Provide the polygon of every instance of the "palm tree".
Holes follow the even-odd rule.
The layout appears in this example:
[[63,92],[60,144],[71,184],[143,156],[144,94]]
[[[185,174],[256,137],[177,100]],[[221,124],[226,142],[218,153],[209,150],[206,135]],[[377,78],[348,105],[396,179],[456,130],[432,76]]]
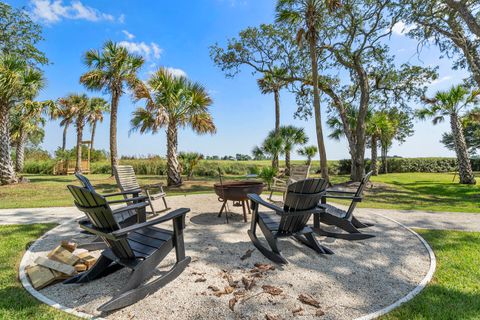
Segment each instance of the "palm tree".
[[54,103],[51,101],[43,101],[43,102],[27,100],[17,105],[12,109],[11,116],[11,137],[16,150],[15,165],[15,172],[23,172],[24,163],[25,145],[30,138],[43,138],[44,133],[42,128],[46,122],[44,116]]
[[478,104],[480,94],[480,90],[476,90],[470,91],[461,85],[457,85],[452,87],[449,91],[438,91],[432,99],[425,98],[425,102],[428,106],[423,109],[419,110],[417,114],[420,119],[433,118],[434,125],[445,120],[446,115],[450,117],[450,124],[454,140],[455,149],[458,165],[460,181],[461,184],[475,184],[476,182],[468,155],[461,119],[462,111],[466,109],[471,105]]
[[88,88],[92,90],[103,90],[109,92],[111,96],[110,129],[110,151],[112,171],[113,176],[113,166],[118,164],[117,141],[117,117],[119,100],[123,93],[125,85],[132,89],[138,81],[137,73],[144,63],[144,59],[141,56],[129,53],[127,49],[111,41],[107,41],[103,46],[102,50],[90,50],[86,52],[84,60],[87,66],[90,70],[81,76],[80,81]]
[[16,56],[8,55],[4,55],[0,57],[0,185],[16,183],[17,181],[11,158],[10,125],[10,111],[17,103],[21,102],[42,83],[44,83],[42,71],[28,66],[26,62]]
[[140,100],[145,99],[147,105],[143,108],[139,108],[133,113],[133,117],[131,121],[132,126],[132,130],[138,130],[142,133],[149,132],[156,133],[162,128],[166,128],[167,136],[167,183],[169,186],[176,185],[180,185],[182,182],[177,154],[178,139],[178,128],[189,126],[198,134],[215,133],[216,129],[209,108],[213,102],[206,89],[200,84],[189,80],[183,76],[175,76],[168,69],[161,67],[149,78],[146,84],[142,82],[138,82],[134,90],[135,97]]
[[283,148],[285,155],[285,160],[286,170],[285,174],[288,175],[290,174],[291,165],[290,164],[290,160],[291,152],[296,145],[303,145],[307,143],[308,139],[303,128],[300,128],[290,125],[280,127],[280,135],[283,141]]
[[297,28],[297,41],[300,46],[305,39],[308,44],[311,63],[313,92],[313,103],[315,118],[318,148],[319,148],[321,173],[323,178],[328,180],[328,168],[326,152],[321,119],[320,104],[320,96],[318,82],[318,63],[317,46],[319,35],[319,28],[327,9],[331,12],[339,6],[339,0],[278,0],[276,8],[277,15],[276,22],[285,22]]
[[275,132],[279,133],[280,125],[280,90],[287,86],[288,82],[283,80],[286,76],[286,70],[278,67],[274,67],[272,71],[273,72],[265,73],[263,77],[257,80],[257,82],[262,94],[274,93],[275,109]]
[[306,146],[302,148],[297,151],[299,155],[307,157],[307,159],[306,163],[309,167],[311,165],[312,159],[315,156],[318,151],[317,147],[313,145],[309,146]]
[[75,124],[76,129],[77,133],[76,154],[76,159],[75,172],[81,172],[82,147],[83,135],[83,130],[88,118],[90,117],[93,111],[89,98],[84,94],[71,94],[66,97],[59,100],[59,103],[69,110],[69,114],[73,115],[72,120]]
[[284,143],[283,139],[280,135],[276,136],[275,131],[271,131],[267,136],[267,137],[263,142],[261,146],[256,146],[252,151],[253,155],[257,158],[268,158],[272,159],[272,167],[276,173],[278,170],[278,157],[284,153]]
[[64,151],[66,150],[67,136],[69,126],[72,124],[73,118],[73,114],[69,113],[71,110],[67,106],[60,103],[59,104],[60,98],[56,103],[55,107],[50,110],[50,118],[53,120],[61,119],[60,124],[61,127],[63,127],[62,142],[61,150]]
[[90,151],[92,152],[94,149],[94,140],[96,131],[96,127],[98,122],[102,123],[104,118],[104,113],[110,111],[110,106],[107,101],[102,98],[96,97],[90,99],[90,105],[92,109],[87,119],[87,121],[91,128]]
[[187,175],[187,180],[189,180],[193,178],[193,176],[195,168],[203,158],[203,155],[199,153],[195,152],[180,152],[178,156],[181,161],[182,166],[182,170],[181,171],[186,173]]

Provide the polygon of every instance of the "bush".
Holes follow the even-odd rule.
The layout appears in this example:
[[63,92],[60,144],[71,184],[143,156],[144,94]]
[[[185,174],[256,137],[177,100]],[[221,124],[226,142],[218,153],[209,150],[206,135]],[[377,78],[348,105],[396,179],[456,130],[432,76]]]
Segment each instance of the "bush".
[[36,174],[45,174],[52,175],[55,163],[55,161],[53,160],[29,160],[24,163],[24,166],[23,173]]

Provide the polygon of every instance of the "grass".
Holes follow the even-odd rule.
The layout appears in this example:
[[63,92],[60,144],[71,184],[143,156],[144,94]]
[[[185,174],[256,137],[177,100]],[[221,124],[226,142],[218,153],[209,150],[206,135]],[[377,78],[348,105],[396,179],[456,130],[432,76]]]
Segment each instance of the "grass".
[[383,320],[410,319],[420,320],[427,319],[445,320],[450,319],[480,319],[480,233],[458,232],[449,231],[417,230],[431,245],[437,258],[437,270],[431,283],[416,297],[411,301],[381,318]]
[[17,278],[18,264],[28,244],[40,236],[49,229],[53,227],[53,224],[37,224],[35,225],[22,225],[0,226],[0,319],[13,319],[17,320],[38,319],[50,320],[55,319],[78,319],[64,313],[49,307],[41,303],[24,290]]
[[[451,319],[480,319],[480,233],[425,230],[417,230],[430,244],[435,252],[437,259],[437,270],[431,283],[416,297],[411,301],[381,318],[383,320],[417,319],[415,320],[432,319],[444,320]],[[76,318],[51,308],[39,302],[28,294],[21,286],[17,278],[17,272],[19,261],[29,243],[51,228],[53,224],[0,226],[0,289],[0,319],[63,319],[76,319]]]
[[[372,178],[373,188],[366,190],[365,200],[359,205],[363,207],[411,210],[463,212],[480,212],[480,186],[459,185],[458,180],[452,183],[453,173],[399,173],[395,174],[380,175]],[[78,183],[74,176],[24,175],[29,179],[30,183],[8,186],[0,186],[0,209],[9,208],[20,208],[58,206],[72,206],[71,196],[65,186]],[[187,181],[179,188],[166,189],[168,195],[175,195],[189,193],[200,193],[213,192],[212,185],[217,182],[217,178],[208,178],[203,177]],[[88,176],[100,193],[117,192],[115,180],[107,174],[93,174]],[[166,181],[164,177],[149,175],[138,176],[140,185]],[[331,179],[334,184],[348,181],[348,176],[332,176]],[[230,176],[225,179],[242,179],[242,176]]]

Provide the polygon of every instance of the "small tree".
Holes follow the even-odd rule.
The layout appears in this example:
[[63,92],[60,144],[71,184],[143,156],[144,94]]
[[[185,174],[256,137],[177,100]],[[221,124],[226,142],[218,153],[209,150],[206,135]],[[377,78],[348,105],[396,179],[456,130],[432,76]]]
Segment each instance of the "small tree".
[[318,151],[317,147],[313,145],[309,146],[306,146],[298,150],[298,153],[299,155],[307,157],[306,163],[309,167],[311,165],[312,159],[316,154]]
[[187,176],[187,180],[191,180],[193,177],[194,172],[195,168],[203,158],[203,155],[199,153],[193,152],[180,152],[179,154],[179,158],[181,162],[182,166],[182,172],[184,172]]
[[278,157],[284,153],[284,142],[282,136],[276,136],[274,131],[271,131],[260,147],[258,146],[254,147],[252,152],[256,160],[257,159],[272,159],[272,167],[278,172],[278,161],[274,160],[279,158]]
[[457,85],[452,87],[449,91],[438,91],[433,99],[425,98],[424,100],[427,105],[427,107],[418,111],[418,115],[420,119],[433,118],[433,125],[443,122],[447,115],[450,119],[450,124],[454,140],[455,149],[458,165],[460,181],[461,184],[475,184],[476,182],[471,166],[468,154],[467,147],[463,133],[463,128],[461,120],[462,113],[471,105],[475,105],[479,103],[480,90],[476,90],[470,91],[461,85]]
[[290,174],[291,165],[290,162],[291,153],[293,149],[296,145],[303,145],[308,142],[308,138],[305,133],[304,129],[289,125],[290,126],[281,126],[279,134],[283,141],[283,151],[285,155],[285,162],[286,170],[285,174],[288,175]]

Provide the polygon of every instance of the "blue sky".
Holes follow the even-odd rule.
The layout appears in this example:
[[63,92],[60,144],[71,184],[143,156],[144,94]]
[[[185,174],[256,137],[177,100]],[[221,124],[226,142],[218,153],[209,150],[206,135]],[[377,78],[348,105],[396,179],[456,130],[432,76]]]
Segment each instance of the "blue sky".
[[[87,49],[100,48],[107,39],[121,42],[131,50],[143,55],[147,61],[139,76],[146,80],[149,72],[160,66],[170,67],[176,73],[186,73],[188,77],[205,85],[215,100],[211,110],[218,130],[215,136],[196,136],[188,128],[179,132],[179,150],[200,152],[207,155],[234,155],[238,153],[250,154],[254,145],[259,144],[274,124],[273,96],[260,94],[251,70],[245,69],[235,79],[226,79],[221,71],[214,66],[209,56],[209,46],[217,42],[223,45],[227,38],[233,37],[246,27],[272,22],[274,18],[274,2],[270,0],[192,0],[188,1],[106,0],[99,1],[41,0],[6,1],[16,7],[25,7],[44,28],[44,40],[39,47],[46,53],[52,64],[44,68],[48,83],[38,99],[54,99],[73,92],[86,92],[91,96],[101,96],[101,92],[88,92],[79,82],[80,75],[87,70],[82,62],[82,55]],[[438,50],[434,47],[424,49],[419,58],[416,54],[417,42],[402,35],[402,27],[398,26],[391,39],[390,45],[399,62],[407,61],[426,66],[439,66],[439,79],[430,85],[431,93],[460,82],[467,74],[463,71],[451,70],[451,62],[447,59],[440,60]],[[166,154],[166,138],[163,132],[156,135],[129,134],[131,113],[137,107],[126,94],[121,100],[119,108],[118,137],[119,154],[126,155]],[[453,156],[453,152],[448,151],[438,142],[442,133],[448,130],[448,124],[434,126],[429,122],[416,122],[414,135],[401,145],[394,145],[390,154],[408,157],[417,156]],[[314,119],[307,121],[297,120],[292,117],[296,109],[294,97],[285,91],[281,97],[281,123],[305,127],[311,143],[315,144]],[[58,122],[47,123],[45,140],[42,147],[53,152],[61,143],[61,129]],[[347,143],[327,140],[327,154],[330,159],[348,158]],[[109,115],[97,130],[96,147],[108,149],[108,122]],[[75,135],[73,127],[69,133],[67,142],[70,148],[75,144]]]

